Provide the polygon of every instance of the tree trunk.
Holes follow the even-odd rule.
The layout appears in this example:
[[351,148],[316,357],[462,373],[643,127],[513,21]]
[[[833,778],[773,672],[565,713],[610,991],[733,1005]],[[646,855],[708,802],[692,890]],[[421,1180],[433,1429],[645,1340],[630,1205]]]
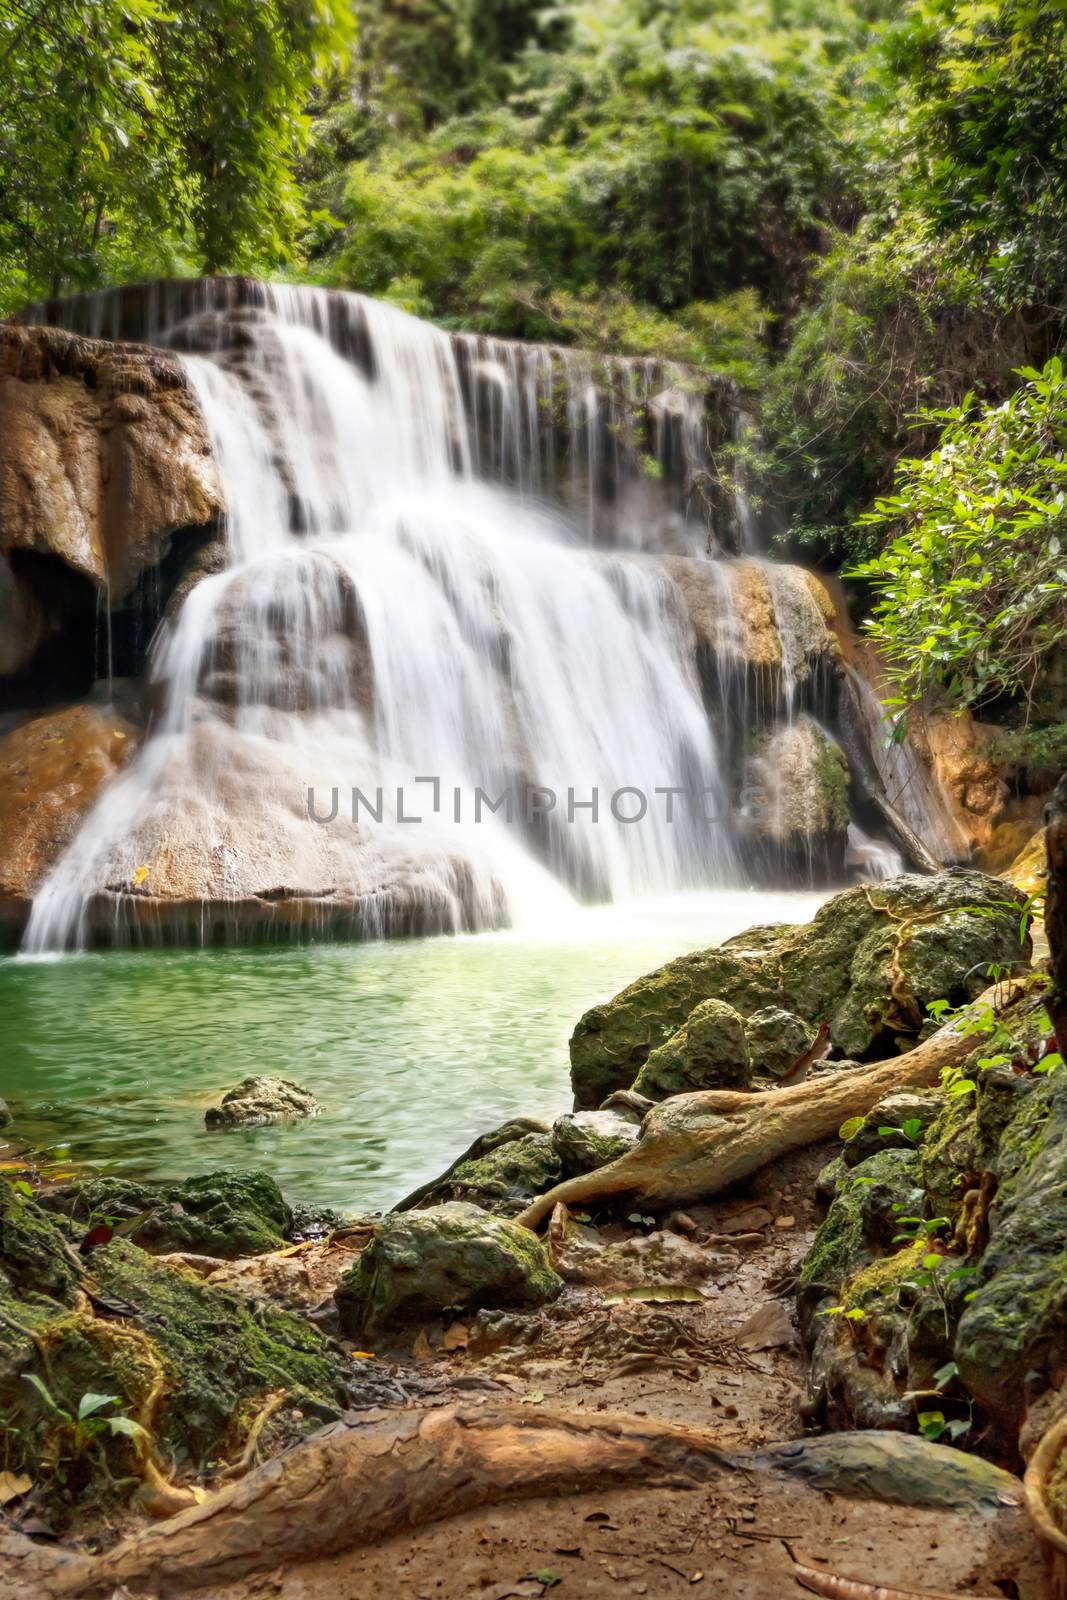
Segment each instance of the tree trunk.
[[[684,1205],[719,1192],[796,1148],[832,1137],[847,1118],[866,1114],[884,1095],[897,1088],[935,1085],[943,1069],[961,1062],[976,1046],[963,1021],[958,1019],[942,1027],[929,1040],[897,1058],[864,1069],[816,1076],[792,1087],[766,1092],[707,1091],[671,1097],[647,1114],[637,1146],[609,1165],[564,1182],[540,1197],[515,1220],[528,1227],[536,1228],[557,1204],[588,1204],[616,1194],[631,1194],[654,1206]],[[1001,1011],[1022,993],[1021,987],[1009,980],[986,991],[975,1005],[993,1005]]]
[[332,1426],[196,1507],[131,1538],[98,1558],[42,1549],[22,1538],[0,1536],[0,1560],[5,1558],[6,1600],[72,1600],[119,1593],[149,1594],[156,1600],[222,1585],[289,1562],[372,1544],[390,1535],[501,1500],[577,1492],[636,1482],[644,1486],[692,1487],[733,1464],[709,1435],[680,1426],[627,1416],[584,1416],[514,1405],[463,1405],[430,1411],[380,1412]]

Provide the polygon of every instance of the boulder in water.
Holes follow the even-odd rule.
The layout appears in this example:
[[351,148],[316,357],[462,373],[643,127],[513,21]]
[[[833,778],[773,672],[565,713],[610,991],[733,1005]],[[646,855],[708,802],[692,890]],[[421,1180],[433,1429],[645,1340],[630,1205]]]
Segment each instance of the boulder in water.
[[35,892],[76,831],[105,784],[118,772],[138,743],[138,731],[116,713],[81,704],[31,719],[0,739],[0,943],[14,942],[27,917]]
[[219,1105],[207,1109],[204,1120],[207,1128],[218,1129],[269,1125],[314,1116],[322,1108],[310,1093],[289,1080],[268,1076],[248,1076],[224,1095]]
[[454,1202],[424,1210],[383,1217],[357,1264],[344,1276],[335,1294],[343,1330],[354,1337],[376,1338],[416,1318],[490,1307],[537,1307],[556,1299],[563,1284],[550,1265],[544,1246],[533,1232],[466,1203]]
[[194,1177],[179,1183],[147,1183],[111,1176],[82,1180],[50,1191],[41,1197],[42,1206],[89,1225],[109,1219],[140,1219],[127,1236],[144,1249],[154,1252],[187,1252],[228,1259],[281,1249],[292,1230],[293,1215],[274,1180],[264,1172],[237,1173],[220,1172]]
[[896,1038],[915,1038],[927,1021],[927,1007],[940,999],[960,1005],[980,993],[992,962],[1004,967],[1028,961],[1033,946],[1019,940],[1019,917],[1025,897],[1002,880],[975,871],[955,869],[933,876],[904,875],[869,886],[859,885],[831,898],[808,924],[754,928],[714,949],[685,955],[634,982],[614,998],[590,1009],[578,1022],[571,1039],[571,1076],[578,1106],[598,1106],[613,1090],[629,1087],[651,1053],[681,1028],[697,1005],[708,998],[726,1001],[745,1018],[768,1006],[781,1006],[813,1026],[826,1020],[833,1046],[854,1060],[892,1052]]
[[699,1003],[689,1015],[685,1024],[671,1038],[651,1052],[633,1084],[634,1091],[653,1100],[662,1100],[672,1095],[706,1089],[724,1088],[745,1089],[752,1087],[752,1071],[743,1019],[733,1007],[722,1000],[710,999]]

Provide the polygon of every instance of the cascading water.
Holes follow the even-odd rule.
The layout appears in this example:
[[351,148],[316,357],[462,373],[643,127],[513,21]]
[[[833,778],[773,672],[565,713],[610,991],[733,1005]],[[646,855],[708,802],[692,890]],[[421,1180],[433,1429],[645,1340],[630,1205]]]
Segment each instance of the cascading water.
[[[460,928],[559,912],[574,891],[611,899],[720,881],[736,864],[716,744],[690,661],[683,604],[659,560],[593,548],[597,527],[580,530],[538,502],[537,376],[502,369],[499,348],[468,345],[466,360],[494,361],[500,405],[492,427],[467,422],[459,351],[446,335],[387,306],[350,296],[361,322],[371,372],[329,342],[327,298],[312,291],[273,290],[241,353],[185,357],[204,413],[228,503],[226,569],[200,580],[158,642],[152,667],[165,707],[142,751],[100,802],[37,896],[25,943],[34,952],[83,940],[93,900],[114,895],[117,937],[134,894],[217,902],[229,876],[235,900],[248,897],[247,857],[281,817],[287,838],[274,839],[250,892],[270,906],[273,869],[294,897],[355,907],[364,932],[403,926]],[[654,784],[702,799],[702,811],[658,803],[635,826],[608,807],[612,794]],[[517,819],[488,808],[501,791],[528,792],[554,794]],[[321,808],[336,788],[346,800],[329,827],[298,814],[310,789]],[[344,813],[352,787],[376,802],[354,823]],[[515,492],[478,480],[478,462],[515,481]],[[578,472],[596,480],[596,445],[590,440]],[[417,795],[428,800],[417,828],[405,821]],[[589,385],[573,367],[564,403]],[[591,398],[585,425],[601,433]],[[478,789],[488,797],[477,820],[473,812]]]

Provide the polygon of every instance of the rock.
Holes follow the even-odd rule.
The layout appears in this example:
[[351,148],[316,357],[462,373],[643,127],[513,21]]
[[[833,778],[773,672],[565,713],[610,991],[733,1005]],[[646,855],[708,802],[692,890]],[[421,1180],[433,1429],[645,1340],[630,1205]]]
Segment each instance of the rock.
[[158,562],[170,536],[179,530],[210,526],[224,511],[222,493],[203,419],[180,362],[156,349],[84,339],[56,328],[19,326],[0,324],[0,555],[25,552],[55,558],[89,580],[114,603],[128,594],[140,572]]
[[0,944],[14,941],[26,920],[36,890],[68,844],[103,787],[116,775],[138,744],[138,730],[117,714],[82,704],[29,720],[0,740]]
[[979,1261],[973,1296],[963,1308],[953,1352],[966,1388],[1009,1437],[1017,1433],[1030,1398],[1067,1375],[1067,1072],[1062,1070],[1034,1082],[1031,1093],[1016,1098],[1014,1113],[1004,1126],[996,1148],[996,1196],[988,1210],[989,1242]]
[[795,682],[805,682],[821,662],[836,660],[839,648],[834,630],[834,606],[820,579],[801,568],[747,559],[718,564],[684,556],[668,556],[664,563],[683,597],[699,657],[712,657],[722,667],[746,670],[781,671],[784,640],[788,665]]
[[919,1215],[925,1198],[921,1184],[919,1154],[912,1150],[885,1150],[867,1158],[838,1180],[835,1198],[815,1237],[799,1277],[798,1302],[804,1331],[808,1330],[817,1308],[828,1299],[836,1299],[859,1268],[893,1247],[893,1236],[900,1232],[900,1215]]
[[552,1140],[561,1163],[564,1176],[569,1177],[594,1170],[624,1154],[636,1144],[639,1136],[639,1123],[609,1110],[566,1113],[557,1119],[552,1128]]
[[35,1202],[18,1191],[6,1180],[0,1179],[0,1278],[7,1287],[21,1293],[40,1293],[66,1305],[71,1303],[80,1275],[77,1257],[56,1225]]
[[740,815],[748,837],[756,845],[761,866],[778,882],[784,872],[800,876],[803,882],[842,880],[850,816],[848,763],[841,749],[812,718],[802,715],[794,721],[758,734],[753,744],[744,770],[745,802]]
[[260,1126],[314,1116],[322,1109],[310,1093],[289,1080],[267,1076],[248,1076],[224,1095],[220,1104],[207,1110],[204,1119],[208,1129]]
[[451,1201],[466,1201],[491,1212],[503,1215],[515,1214],[524,1209],[534,1198],[559,1182],[563,1174],[563,1166],[552,1133],[529,1132],[495,1142],[482,1153],[466,1157],[453,1165],[441,1179],[426,1187],[417,1202],[421,1209]]
[[777,1007],[762,1007],[750,1015],[743,1025],[753,1072],[767,1074],[773,1077],[781,1077],[809,1050],[815,1035],[815,1028],[796,1015]]
[[742,1017],[732,1006],[720,1000],[710,998],[693,1008],[684,1026],[662,1045],[652,1051],[633,1084],[634,1091],[656,1102],[678,1093],[714,1088],[751,1088],[752,1072]]
[[488,1214],[475,1205],[454,1202],[428,1209],[383,1217],[358,1263],[343,1278],[335,1294],[343,1330],[352,1336],[373,1339],[419,1317],[491,1307],[537,1307],[556,1299],[562,1287],[539,1239],[527,1229]]
[[948,803],[951,815],[970,843],[972,850],[980,851],[990,845],[1010,803],[1010,790],[1007,781],[1008,766],[989,752],[999,730],[991,725],[978,722],[966,712],[909,719],[909,737],[931,772],[938,788]]
[[822,1492],[899,1505],[994,1515],[1003,1507],[1023,1505],[1022,1484],[1018,1478],[983,1459],[939,1443],[898,1433],[869,1431],[786,1442],[737,1458],[740,1464],[803,1480]]
[[1044,893],[1047,864],[1044,828],[1039,828],[1018,852],[1002,874],[1013,886],[1028,896]]
[[[913,1150],[921,1144],[927,1128],[935,1121],[944,1103],[944,1097],[938,1091],[900,1090],[886,1096],[863,1119],[859,1128],[846,1140],[842,1154],[845,1166],[851,1169],[882,1150],[893,1149]],[[907,1124],[910,1133],[879,1131],[883,1129],[901,1130]]]
[[666,1229],[610,1243],[605,1241],[596,1228],[580,1225],[569,1216],[554,1215],[549,1228],[548,1249],[551,1266],[566,1282],[606,1290],[619,1290],[644,1286],[702,1287],[735,1260]]
[[4,1100],[0,1099],[0,1130],[10,1124],[12,1120],[11,1114],[7,1104]]
[[128,1437],[104,1432],[64,1473],[55,1470],[56,1422],[24,1375],[30,1372],[46,1385],[56,1405],[75,1415],[85,1394],[115,1396],[110,1414],[145,1420],[158,1444],[160,1460],[178,1476],[196,1478],[239,1456],[269,1396],[280,1400],[257,1439],[260,1453],[268,1454],[291,1445],[359,1398],[363,1375],[304,1320],[262,1302],[250,1307],[239,1295],[211,1286],[186,1269],[159,1261],[123,1239],[95,1249],[84,1268],[91,1277],[92,1301],[83,1296],[73,1307],[45,1292],[46,1278],[30,1274],[16,1298],[0,1272],[0,1408],[10,1426],[8,1463],[34,1479],[37,1506],[56,1528],[68,1527],[75,1515],[110,1513],[139,1485],[136,1450]]
[[225,1259],[261,1254],[279,1249],[287,1242],[294,1218],[275,1181],[263,1172],[244,1173],[218,1172],[175,1183],[146,1183],[106,1176],[80,1181],[51,1191],[41,1197],[42,1205],[88,1226],[108,1218],[144,1218],[128,1236],[143,1249],[158,1252],[186,1251]]
[[834,1047],[850,1059],[893,1054],[898,1037],[915,1038],[928,1020],[926,1007],[941,998],[960,1005],[980,993],[990,963],[1005,965],[1029,959],[1031,944],[1020,945],[1018,932],[1023,896],[1000,880],[971,870],[954,869],[934,876],[905,875],[873,885],[859,885],[831,898],[808,925],[755,928],[711,950],[688,954],[639,979],[609,1001],[593,1007],[579,1021],[571,1038],[571,1075],[578,1107],[599,1105],[612,1091],[630,1086],[652,1051],[678,1031],[701,1000],[720,999],[746,1017],[769,1006],[782,1007],[811,1025],[827,1021]]

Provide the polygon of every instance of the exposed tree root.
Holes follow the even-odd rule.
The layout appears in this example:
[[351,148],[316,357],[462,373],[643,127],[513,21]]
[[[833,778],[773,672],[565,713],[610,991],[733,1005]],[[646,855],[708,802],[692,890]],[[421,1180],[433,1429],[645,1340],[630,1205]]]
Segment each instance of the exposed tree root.
[[433,1411],[373,1412],[355,1422],[339,1423],[261,1467],[194,1508],[137,1535],[98,1558],[73,1558],[63,1552],[46,1552],[24,1540],[0,1539],[0,1557],[7,1569],[6,1600],[71,1600],[126,1590],[135,1595],[147,1593],[160,1599],[226,1583],[291,1561],[373,1543],[395,1533],[502,1500],[572,1492],[635,1481],[652,1486],[690,1487],[733,1465],[709,1435],[677,1426],[625,1416],[584,1417],[564,1412],[531,1412],[524,1407],[463,1405]]
[[[765,1093],[709,1091],[673,1096],[654,1108],[644,1120],[638,1145],[609,1165],[561,1183],[537,1199],[515,1221],[535,1229],[558,1204],[587,1204],[626,1193],[652,1205],[684,1205],[719,1192],[795,1149],[831,1137],[847,1118],[866,1114],[888,1091],[936,1084],[943,1069],[962,1062],[976,1045],[963,1020],[955,1019],[908,1053],[861,1070],[815,1076],[794,1086]],[[975,1004],[1004,1011],[1022,994],[1021,984],[1008,980],[987,990]]]

